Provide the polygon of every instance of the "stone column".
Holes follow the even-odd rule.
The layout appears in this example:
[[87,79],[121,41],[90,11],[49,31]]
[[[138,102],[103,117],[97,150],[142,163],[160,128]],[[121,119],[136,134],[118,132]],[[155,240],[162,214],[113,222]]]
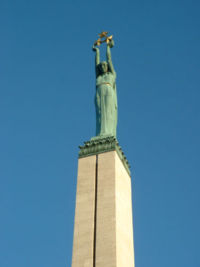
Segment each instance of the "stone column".
[[107,138],[99,140],[86,142],[84,147],[80,147],[78,173],[75,219],[74,230],[74,241],[73,248],[72,267],[134,267],[133,229],[132,214],[131,185],[131,180],[128,162],[117,142],[115,138]]

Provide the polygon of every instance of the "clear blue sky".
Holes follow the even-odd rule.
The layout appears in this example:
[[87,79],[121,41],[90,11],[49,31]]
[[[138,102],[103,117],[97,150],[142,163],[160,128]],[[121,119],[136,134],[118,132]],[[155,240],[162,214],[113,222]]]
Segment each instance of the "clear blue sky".
[[200,267],[199,249],[200,231],[200,103],[200,2],[192,0],[174,0],[158,1],[152,0],[118,1],[36,0],[32,1],[22,0],[17,1],[1,0],[0,5],[0,199],[0,267],[70,267],[72,246],[76,185],[78,146],[95,134],[95,120],[94,97],[95,92],[94,57],[91,47],[99,32],[107,29],[114,37],[116,45],[112,50],[114,65],[117,72],[117,81],[119,112],[118,139],[131,165],[132,174],[135,253],[136,267]]

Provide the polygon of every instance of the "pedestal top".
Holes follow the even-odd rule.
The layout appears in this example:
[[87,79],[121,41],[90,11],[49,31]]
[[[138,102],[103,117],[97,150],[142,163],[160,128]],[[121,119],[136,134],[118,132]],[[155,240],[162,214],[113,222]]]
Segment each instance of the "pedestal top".
[[114,136],[110,136],[106,137],[102,137],[104,138],[99,137],[97,138],[93,138],[89,141],[84,142],[84,144],[83,146],[79,146],[80,149],[79,154],[79,158],[81,158],[89,156],[107,152],[112,151],[116,151],[121,160],[129,175],[130,176],[131,175],[130,170],[130,165],[128,161],[117,140]]

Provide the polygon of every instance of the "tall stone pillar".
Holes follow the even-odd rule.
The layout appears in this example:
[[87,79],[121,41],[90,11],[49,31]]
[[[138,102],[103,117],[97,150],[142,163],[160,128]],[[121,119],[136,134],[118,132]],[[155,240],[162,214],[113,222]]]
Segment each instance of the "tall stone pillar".
[[131,181],[129,166],[128,162],[117,141],[114,137],[108,137],[103,139],[99,139],[87,142],[80,148],[78,166],[76,205],[74,230],[73,254],[72,259],[72,267],[134,267],[133,227],[132,216]]

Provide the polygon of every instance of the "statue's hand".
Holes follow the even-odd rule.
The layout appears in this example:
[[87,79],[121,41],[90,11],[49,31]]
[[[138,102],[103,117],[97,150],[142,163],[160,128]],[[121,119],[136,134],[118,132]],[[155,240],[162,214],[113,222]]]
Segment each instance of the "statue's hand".
[[95,53],[96,52],[100,49],[98,48],[94,45],[93,44],[92,49]]
[[114,40],[112,38],[112,41],[111,39],[107,45],[111,48],[114,46]]

